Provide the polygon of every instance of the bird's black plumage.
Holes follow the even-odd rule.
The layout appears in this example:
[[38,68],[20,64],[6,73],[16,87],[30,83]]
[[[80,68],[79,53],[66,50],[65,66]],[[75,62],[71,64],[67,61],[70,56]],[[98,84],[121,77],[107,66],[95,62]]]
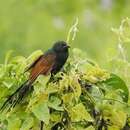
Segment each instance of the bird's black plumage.
[[14,107],[25,97],[31,92],[33,87],[32,85],[35,80],[36,80],[39,75],[46,75],[50,73],[52,74],[50,75],[54,75],[59,72],[65,63],[69,55],[68,47],[69,49],[69,47],[66,42],[62,41],[59,41],[55,43],[52,48],[45,52],[46,53],[42,55],[38,58],[30,65],[26,71],[31,70],[30,73],[30,75],[27,81],[20,86],[13,94],[9,96],[7,100],[6,100],[1,108],[1,110],[3,110],[8,107],[9,111],[10,109],[10,108]]
[[55,52],[56,56],[56,61],[51,71],[51,74],[55,74],[60,71],[60,70],[63,66],[65,63],[67,59],[69,54],[68,51],[69,46],[64,42],[63,41],[61,42],[57,42],[55,45],[54,43],[53,50]]

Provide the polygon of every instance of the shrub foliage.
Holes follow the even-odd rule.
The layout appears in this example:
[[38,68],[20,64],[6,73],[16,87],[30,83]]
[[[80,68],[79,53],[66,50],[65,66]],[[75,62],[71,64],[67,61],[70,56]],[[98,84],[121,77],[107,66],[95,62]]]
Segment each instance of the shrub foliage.
[[[129,94],[129,90],[126,84],[124,79],[120,78],[117,74],[112,73],[100,67],[99,65],[92,61],[87,59],[86,54],[80,50],[76,48],[71,50],[71,54],[63,70],[55,76],[53,82],[49,83],[48,82],[50,75],[46,76],[39,76],[35,83],[33,85],[34,91],[27,96],[23,101],[10,111],[7,109],[0,113],[0,130],[36,130],[40,129],[40,121],[44,121],[44,129],[47,130],[103,130],[101,129],[115,130],[128,129],[130,126],[130,118],[129,120],[130,112],[130,107],[129,103],[130,101]],[[39,49],[27,58],[22,56],[12,57],[12,53],[11,51],[7,54],[5,59],[5,63],[0,65],[0,105],[1,107],[8,96],[12,93],[28,78],[29,72],[24,73],[24,71],[28,65],[42,53]]]

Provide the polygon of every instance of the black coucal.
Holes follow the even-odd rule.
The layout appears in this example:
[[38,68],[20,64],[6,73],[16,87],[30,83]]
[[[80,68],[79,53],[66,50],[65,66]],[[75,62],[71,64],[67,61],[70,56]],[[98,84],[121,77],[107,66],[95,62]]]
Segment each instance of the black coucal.
[[53,47],[46,52],[34,61],[26,71],[31,70],[30,72],[29,79],[20,86],[13,94],[9,96],[7,100],[6,100],[1,108],[1,110],[3,110],[10,104],[11,104],[9,108],[9,109],[16,106],[21,101],[22,101],[25,96],[27,96],[30,91],[31,89],[32,91],[32,85],[39,75],[48,75],[50,72],[51,76],[52,76],[59,72],[65,63],[68,57],[69,53],[68,49],[69,47],[66,42],[62,41],[57,41],[53,46]]

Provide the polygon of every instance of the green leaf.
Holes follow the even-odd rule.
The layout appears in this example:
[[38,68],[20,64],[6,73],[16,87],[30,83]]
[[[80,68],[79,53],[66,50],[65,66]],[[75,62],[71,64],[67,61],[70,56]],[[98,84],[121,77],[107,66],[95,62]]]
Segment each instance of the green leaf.
[[123,80],[118,76],[114,74],[111,74],[111,77],[104,82],[109,86],[107,87],[109,87],[114,90],[118,89],[122,90],[122,97],[124,102],[128,102],[129,92],[128,88]]
[[8,130],[19,130],[20,129],[21,121],[18,117],[14,116],[11,116],[8,120]]
[[109,119],[109,122],[113,125],[114,125],[120,129],[122,129],[126,122],[127,115],[125,111],[124,111],[122,107],[122,109],[120,108],[119,110],[118,106],[119,107],[118,105],[117,109],[115,105],[106,104],[103,104],[101,107],[102,111],[101,109],[104,119],[107,120]]
[[42,102],[38,104],[32,108],[32,111],[36,117],[40,120],[45,122],[47,125],[49,122],[50,116],[49,112],[49,108],[48,107],[47,102]]
[[92,126],[89,127],[84,130],[94,130],[96,129]]
[[92,117],[90,115],[87,111],[82,103],[78,104],[72,108],[69,112],[71,119],[72,122],[77,122],[85,120],[88,121],[93,121]]
[[86,64],[86,68],[84,68],[83,72],[85,72],[83,76],[84,78],[85,79],[92,83],[97,83],[98,82],[105,81],[105,80],[110,78],[110,74],[105,70],[101,69],[98,65],[94,66],[90,64]]
[[62,106],[60,106],[61,102],[61,101],[58,97],[52,96],[51,97],[48,103],[48,106],[58,111],[63,111],[64,110]]
[[13,80],[15,79],[7,78],[6,78],[4,82],[3,80],[3,85],[8,88],[11,88],[13,85],[15,81]]
[[20,130],[29,130],[33,125],[33,118],[32,117],[28,117],[27,120],[26,118],[24,122],[23,122],[21,127]]
[[50,79],[50,75],[46,76],[41,75],[37,77],[39,78],[36,79],[36,82],[34,90],[36,93],[44,92],[47,86],[46,85],[49,79]]
[[110,121],[116,126],[118,126],[121,130],[123,128],[126,122],[127,116],[128,115],[124,112],[119,110],[115,111],[114,111],[110,114],[112,114]]
[[52,113],[50,118],[52,119],[50,120],[57,123],[60,122],[62,118],[61,113],[55,112]]
[[76,77],[71,77],[74,79],[71,79],[71,84],[69,85],[71,85],[74,92],[75,98],[77,98],[77,100],[78,100],[81,94],[81,87],[78,81],[78,78]]
[[11,56],[11,54],[14,52],[11,50],[7,52],[5,59],[5,66],[6,66]]
[[121,130],[116,126],[108,126],[108,129],[111,130]]
[[74,94],[72,93],[66,93],[68,94],[64,94],[62,97],[63,102],[64,104],[68,104],[73,105],[72,103],[74,98]]

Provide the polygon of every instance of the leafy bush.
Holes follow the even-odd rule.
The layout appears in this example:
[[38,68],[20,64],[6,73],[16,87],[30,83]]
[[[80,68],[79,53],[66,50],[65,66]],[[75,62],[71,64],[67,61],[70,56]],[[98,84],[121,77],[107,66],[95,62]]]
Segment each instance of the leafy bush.
[[[44,121],[44,129],[47,130],[100,130],[104,129],[117,130],[126,129],[130,127],[130,123],[129,119],[130,113],[130,106],[129,104],[130,100],[129,95],[129,91],[124,79],[121,79],[119,76],[101,68],[98,64],[86,58],[87,57],[85,53],[75,47],[71,52],[71,54],[65,66],[63,71],[59,73],[55,76],[54,81],[48,84],[47,83],[50,77],[51,76],[39,76],[39,77],[34,84],[34,91],[28,95],[28,97],[13,109],[10,111],[6,110],[0,113],[0,122],[1,120],[0,129],[3,130],[27,130],[31,129],[36,130],[40,129],[40,121]],[[11,52],[8,53],[5,59],[5,63],[0,65],[0,105],[1,107],[8,96],[16,90],[28,77],[29,73],[24,73],[25,68],[29,64],[37,57],[43,52],[41,51],[37,51],[27,58],[22,56],[14,57],[11,56]]]
[[[92,129],[102,127],[108,127],[113,129],[114,127],[118,129],[123,128],[126,122],[128,110],[127,109],[127,103],[129,94],[128,89],[126,85],[123,80],[118,77],[117,75],[111,74],[105,70],[101,69],[98,65],[92,62],[87,60],[85,54],[78,49],[73,49],[71,58],[69,59],[64,71],[56,75],[54,82],[47,85],[46,84],[49,78],[49,76],[46,77],[40,76],[37,80],[34,85],[34,89],[33,93],[28,96],[26,100],[25,100],[14,109],[6,114],[6,111],[2,113],[0,117],[2,122],[1,126],[6,128],[10,130],[27,130],[30,128],[38,129],[40,120],[44,121],[45,125],[45,129],[66,129],[70,130],[83,129]],[[21,84],[27,79],[27,74],[23,74],[26,65],[41,53],[41,51],[36,51],[29,58],[21,57],[23,56],[18,57],[10,58],[8,53],[5,63],[0,66],[1,73],[0,80],[0,88],[1,94],[0,98],[1,104],[5,101],[5,97],[9,95]]]

